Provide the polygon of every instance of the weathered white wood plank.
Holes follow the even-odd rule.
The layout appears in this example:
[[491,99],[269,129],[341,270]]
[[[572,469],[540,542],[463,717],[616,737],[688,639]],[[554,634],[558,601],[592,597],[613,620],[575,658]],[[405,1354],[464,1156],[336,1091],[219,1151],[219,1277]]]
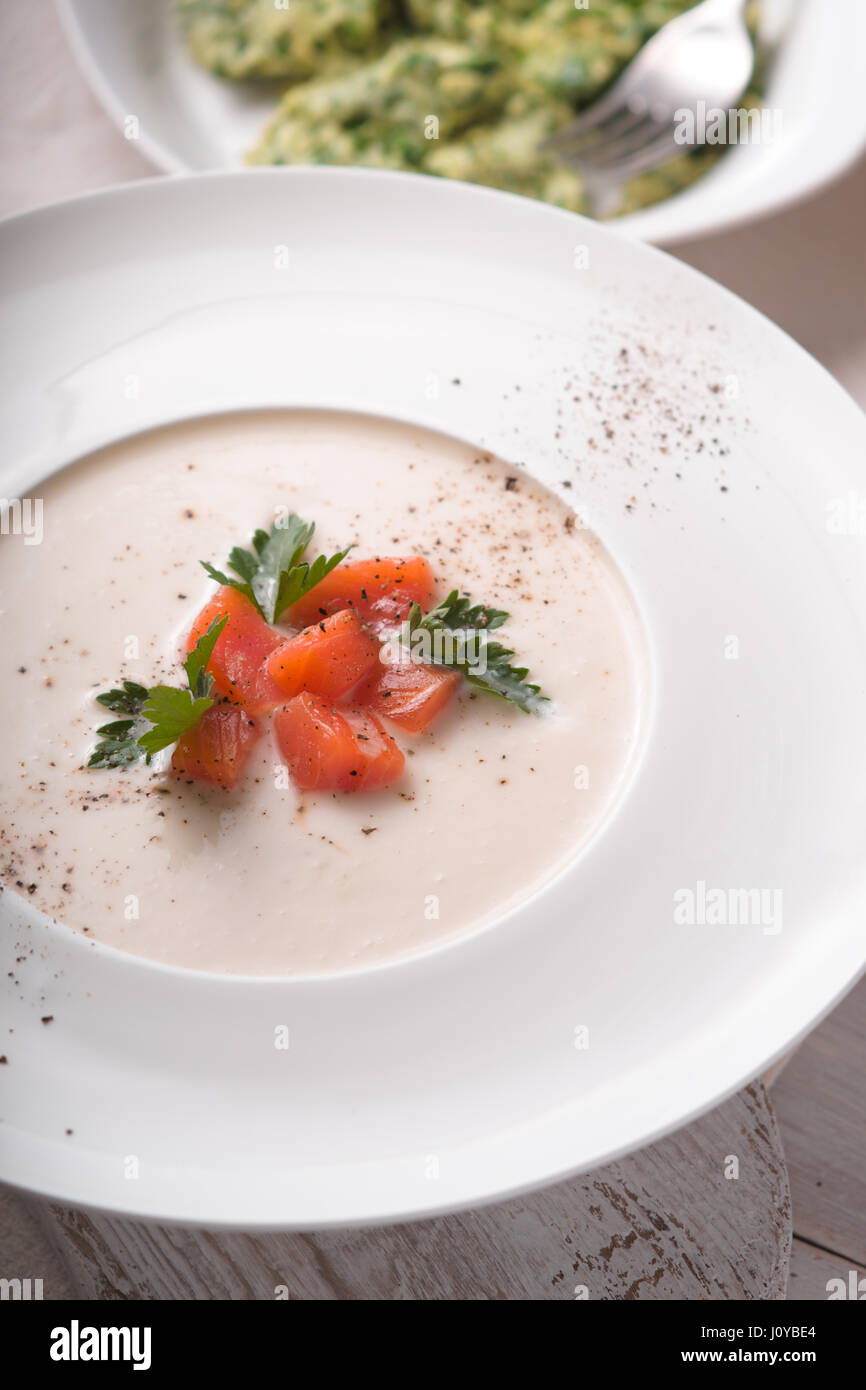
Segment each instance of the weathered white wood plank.
[[792,1189],[797,1233],[815,1245],[843,1254],[851,1262],[866,1266],[866,1037],[866,981],[862,982],[803,1044],[773,1087],[773,1103],[783,1135]]
[[47,1238],[35,1204],[25,1204],[15,1192],[0,1188],[0,1278],[41,1280],[42,1298],[46,1301],[62,1300],[75,1297],[75,1287],[65,1260]]
[[[784,1299],[791,1237],[789,1190],[776,1123],[763,1087],[756,1082],[711,1114],[639,1154],[580,1178],[519,1200],[453,1216],[388,1228],[258,1236],[168,1228],[54,1207],[47,1213],[82,1296],[92,1298],[261,1299],[376,1300],[572,1300],[583,1287],[590,1299]],[[726,1177],[735,1158],[740,1176]]]
[[822,1250],[795,1236],[792,1247],[787,1300],[824,1301],[828,1299],[828,1281],[841,1279],[848,1285],[852,1271],[858,1280],[866,1280],[866,1269],[827,1251]]

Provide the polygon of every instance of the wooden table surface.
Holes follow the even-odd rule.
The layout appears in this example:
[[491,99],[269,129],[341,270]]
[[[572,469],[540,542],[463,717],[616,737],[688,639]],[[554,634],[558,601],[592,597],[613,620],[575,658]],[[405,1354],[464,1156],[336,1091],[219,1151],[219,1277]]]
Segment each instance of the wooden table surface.
[[[784,1298],[825,1299],[827,1279],[866,1271],[866,985],[863,981],[772,1078],[772,1106],[760,1081],[699,1122],[632,1158],[530,1198],[455,1217],[386,1230],[299,1237],[211,1237],[51,1209],[0,1192],[0,1276],[43,1274],[47,1299],[79,1292],[91,1297],[273,1297],[276,1286],[293,1296],[413,1298],[572,1298],[585,1285],[591,1297]],[[866,204],[866,161],[812,202],[757,225],[683,246],[676,253],[758,307],[797,338],[866,406],[866,282],[862,262]],[[4,214],[156,172],[105,117],[75,68],[50,0],[5,0],[0,9],[0,213]],[[743,1186],[722,1181],[719,1162],[739,1144],[748,1158]],[[794,1237],[788,1277],[791,1183]]]

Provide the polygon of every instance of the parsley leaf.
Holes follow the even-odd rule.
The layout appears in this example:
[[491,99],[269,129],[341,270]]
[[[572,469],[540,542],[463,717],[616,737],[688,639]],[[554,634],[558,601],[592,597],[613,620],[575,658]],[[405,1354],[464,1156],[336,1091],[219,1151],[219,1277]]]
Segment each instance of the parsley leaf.
[[124,680],[120,688],[114,688],[97,696],[97,701],[115,713],[130,716],[101,726],[96,731],[102,736],[88,762],[88,767],[109,768],[122,767],[138,760],[142,755],[142,750],[137,746],[136,733],[132,731],[140,722],[141,711],[149,693],[146,688],[132,681]]
[[195,697],[191,691],[167,686],[157,686],[150,689],[148,701],[141,713],[153,726],[138,738],[138,745],[145,751],[148,761],[153,754],[174,743],[185,733],[197,724],[202,715],[215,703],[210,697]]
[[148,694],[146,688],[132,681],[124,680],[120,689],[113,689],[97,696],[97,701],[105,706],[113,712],[135,716],[139,714]]
[[[207,630],[198,640],[195,646],[190,652],[184,665],[190,691],[195,698],[205,698],[211,695],[215,679],[206,669],[213,653],[214,648],[228,621],[228,613],[212,622]],[[151,690],[148,695],[155,693]]]
[[460,596],[457,590],[452,590],[443,602],[424,616],[420,617],[420,609],[417,604],[419,618],[417,626],[429,630],[446,627],[452,630],[464,629],[476,631],[480,629],[491,631],[504,625],[509,616],[508,612],[481,605],[472,605],[468,596]]
[[97,733],[104,735],[89,759],[88,767],[101,768],[113,768],[126,766],[142,757],[142,750],[138,747],[135,735],[132,731],[136,723],[134,719],[114,721],[98,728]]
[[[110,768],[126,766],[144,756],[148,764],[153,754],[174,743],[186,732],[197,724],[202,716],[215,702],[211,696],[215,679],[207,670],[215,645],[229,619],[227,613],[212,622],[190,652],[184,665],[189,689],[160,685],[149,689],[130,681],[124,681],[121,688],[116,688],[97,696],[97,701],[115,712],[131,716],[102,726],[97,731],[102,737],[88,762],[89,767]],[[140,732],[145,721],[151,727]]]
[[[538,713],[549,698],[541,694],[540,687],[527,681],[528,668],[511,665],[513,650],[489,638],[488,634],[504,625],[510,615],[505,611],[482,605],[474,605],[454,589],[436,608],[423,616],[419,604],[413,604],[402,634],[404,643],[412,647],[415,633],[427,634],[433,639],[430,659],[436,664],[445,665],[461,670],[470,684],[479,689],[510,701],[528,713]],[[436,641],[436,634],[445,632],[452,636],[449,642]]]
[[207,562],[201,562],[205,570],[216,582],[233,587],[252,601],[267,622],[276,622],[286,610],[306,594],[347,556],[351,546],[330,557],[319,556],[311,563],[303,559],[315,529],[315,523],[306,523],[293,512],[285,520],[274,523],[269,532],[258,529],[252,539],[252,551],[235,546],[228,557],[227,566],[239,578],[233,578]]

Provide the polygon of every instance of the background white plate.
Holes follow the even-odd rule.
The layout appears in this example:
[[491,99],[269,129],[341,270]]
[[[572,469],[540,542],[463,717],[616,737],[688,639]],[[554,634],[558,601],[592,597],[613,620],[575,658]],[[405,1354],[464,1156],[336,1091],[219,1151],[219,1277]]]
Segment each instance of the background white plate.
[[[781,43],[767,92],[767,105],[782,111],[781,135],[771,143],[734,147],[720,164],[690,189],[656,206],[617,220],[617,226],[627,234],[663,245],[716,231],[767,214],[816,191],[851,165],[866,144],[866,3],[856,0],[763,0],[766,32]],[[81,68],[103,105],[122,130],[129,115],[140,123],[139,146],[158,168],[175,173],[238,166],[276,105],[279,89],[222,81],[198,67],[188,56],[169,0],[58,0],[60,13]]]
[[[571,500],[621,564],[646,621],[654,675],[647,746],[628,793],[608,825],[573,868],[501,924],[423,958],[356,976],[293,982],[200,976],[140,962],[41,921],[28,905],[3,893],[4,967],[3,1178],[66,1201],[179,1221],[270,1227],[376,1222],[473,1204],[593,1166],[693,1117],[755,1074],[830,1007],[864,967],[866,748],[861,729],[866,687],[866,542],[860,526],[866,422],[824,370],[764,318],[678,262],[594,224],[529,201],[454,183],[359,171],[268,170],[145,182],[26,214],[1,225],[3,496],[18,495],[60,464],[122,435],[184,416],[235,408],[292,405],[362,409],[442,429],[519,461]],[[701,881],[712,887],[782,889],[784,928],[675,926],[672,895]],[[852,518],[846,534],[832,530],[836,503]],[[290,1026],[290,1051],[273,1048],[278,1024]],[[589,1049],[574,1047],[579,1027],[589,1028]]]

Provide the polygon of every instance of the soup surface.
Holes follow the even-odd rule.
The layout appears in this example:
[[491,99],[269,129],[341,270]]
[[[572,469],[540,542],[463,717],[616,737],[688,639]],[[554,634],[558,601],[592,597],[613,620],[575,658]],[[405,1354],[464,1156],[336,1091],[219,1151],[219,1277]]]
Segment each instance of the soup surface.
[[[405,956],[489,921],[531,895],[574,857],[611,810],[635,749],[641,704],[642,643],[634,606],[602,546],[555,496],[521,471],[459,442],[413,427],[339,413],[290,411],[213,417],[155,431],[115,445],[65,470],[38,489],[44,507],[41,545],[7,534],[0,540],[0,648],[3,736],[0,752],[0,879],[56,919],[120,950],[183,967],[229,973],[283,975],[342,971]],[[178,682],[181,641],[214,588],[198,561],[221,564],[282,506],[316,523],[315,549],[330,552],[354,542],[357,556],[424,554],[434,567],[439,599],[455,587],[511,614],[504,635],[552,703],[537,717],[467,686],[438,722],[419,736],[394,730],[408,756],[404,779],[388,790],[354,795],[297,792],[270,734],[261,739],[243,784],[233,793],[202,790],[167,776],[168,753],[121,771],[86,768],[98,726],[110,718],[93,697],[125,678],[147,685]]]

